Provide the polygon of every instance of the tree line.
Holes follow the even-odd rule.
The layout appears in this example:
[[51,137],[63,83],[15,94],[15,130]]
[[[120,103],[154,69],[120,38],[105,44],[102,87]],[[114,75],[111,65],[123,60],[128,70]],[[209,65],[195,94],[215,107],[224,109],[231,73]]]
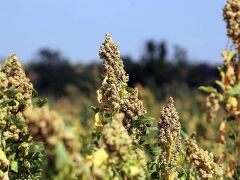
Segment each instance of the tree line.
[[[153,41],[148,41],[145,45],[144,51],[140,59],[134,60],[128,56],[123,56],[125,68],[127,72],[130,76],[129,85],[134,86],[137,84],[141,84],[142,86],[150,88],[156,97],[160,100],[168,93],[170,93],[174,96],[180,96],[181,90],[186,91],[186,90],[190,91],[203,84],[211,85],[218,75],[217,71],[215,66],[205,63],[193,63],[194,59],[188,59],[186,50],[179,46],[175,46],[173,52],[173,59],[168,58],[168,54],[169,50],[165,42],[161,42],[157,43]],[[92,97],[95,96],[95,90],[100,85],[102,77],[100,75],[102,70],[99,62],[97,61],[93,63],[83,64],[81,63],[73,64],[70,59],[64,58],[60,52],[45,48],[38,51],[37,56],[30,61],[26,67],[27,72],[29,75],[36,88],[42,94],[50,96],[65,96],[76,93],[80,93],[88,97]]]

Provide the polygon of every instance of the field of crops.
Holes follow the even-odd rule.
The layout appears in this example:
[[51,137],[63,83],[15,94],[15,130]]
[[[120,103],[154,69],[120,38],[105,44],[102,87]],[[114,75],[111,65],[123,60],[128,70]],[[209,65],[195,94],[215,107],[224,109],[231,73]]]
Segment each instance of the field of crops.
[[[34,75],[30,72],[26,73],[22,65],[15,54],[10,55],[1,66],[0,73],[0,126],[1,130],[0,139],[0,178],[4,180],[27,179],[65,180],[78,179],[88,180],[97,179],[109,180],[146,179],[177,180],[194,179],[213,180],[230,179],[240,180],[240,53],[240,0],[228,0],[223,10],[223,17],[227,25],[227,34],[232,43],[232,47],[221,52],[223,63],[217,68],[219,75],[211,85],[202,85],[190,92],[185,87],[164,86],[164,94],[159,102],[159,94],[148,85],[136,84],[132,88],[129,84],[132,75],[127,73],[120,54],[118,45],[107,32],[98,52],[102,62],[102,68],[100,82],[96,82],[97,78],[91,77],[94,84],[100,86],[93,90],[89,91],[89,96],[81,95],[72,84],[66,86],[67,96],[51,96],[47,99],[33,87]],[[43,90],[49,86],[43,86]],[[96,77],[99,75],[95,70]]]

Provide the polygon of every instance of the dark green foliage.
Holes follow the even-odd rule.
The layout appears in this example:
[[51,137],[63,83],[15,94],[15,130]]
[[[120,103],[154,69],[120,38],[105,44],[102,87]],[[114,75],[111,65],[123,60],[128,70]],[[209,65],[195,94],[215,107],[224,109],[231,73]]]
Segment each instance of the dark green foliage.
[[[129,80],[129,84],[132,88],[136,84],[141,84],[150,88],[157,98],[162,100],[166,95],[170,94],[174,97],[179,95],[174,92],[169,92],[170,87],[183,85],[189,88],[195,88],[203,84],[211,86],[218,75],[215,67],[207,64],[194,64],[189,62],[185,50],[178,46],[174,50],[174,59],[170,60],[167,56],[168,49],[165,42],[156,43],[150,40],[146,45],[145,52],[142,58],[135,60],[129,57],[123,58],[126,72],[131,75]],[[101,76],[101,65],[96,63],[86,64],[70,64],[69,60],[63,57],[59,52],[47,49],[43,49],[38,52],[38,57],[32,61],[27,68],[27,71],[35,86],[41,94],[50,95],[56,97],[68,95],[72,95],[75,91],[88,97],[92,97],[96,89],[100,86]]]

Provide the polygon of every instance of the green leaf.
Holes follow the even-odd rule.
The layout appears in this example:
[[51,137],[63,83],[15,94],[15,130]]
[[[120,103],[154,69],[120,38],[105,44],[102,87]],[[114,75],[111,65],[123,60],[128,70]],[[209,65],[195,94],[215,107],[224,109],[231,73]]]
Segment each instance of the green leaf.
[[9,88],[11,89],[7,89],[5,92],[8,97],[12,98],[13,97],[17,94],[21,92],[21,90],[16,88]]
[[150,127],[147,129],[151,132],[158,132],[160,130],[156,127]]
[[234,131],[230,131],[228,137],[233,140],[237,139],[236,138],[236,133]]
[[11,99],[12,100],[6,100],[2,102],[1,101],[1,105],[2,107],[11,106],[15,106],[16,104],[15,100]]
[[15,106],[16,104],[15,100],[9,100],[8,103],[9,106]]
[[155,119],[154,117],[147,117],[142,120],[144,123],[144,124],[151,125],[152,125]]
[[119,180],[122,180],[123,178],[120,174],[118,170],[113,166],[112,168],[115,175]]
[[[178,157],[177,163],[178,165],[182,165],[183,164],[186,156],[186,152],[184,150],[181,150]],[[184,170],[184,169],[183,170]],[[185,171],[184,171],[185,172]]]
[[97,113],[101,110],[97,107],[91,106],[91,109],[95,112],[93,113]]
[[211,86],[201,86],[197,88],[200,89],[198,90],[208,93],[217,93],[217,90]]
[[103,114],[103,118],[105,123],[111,123],[112,121],[112,115],[109,113],[104,112]]
[[217,168],[215,171],[217,176],[222,177],[223,176],[223,172],[221,168]]
[[157,127],[148,127],[147,129],[149,133],[147,135],[148,137],[152,137],[158,134],[159,130]]
[[223,72],[223,66],[219,64],[217,64],[217,69],[220,73]]
[[26,100],[22,99],[19,100],[19,105],[24,106],[25,106]]
[[42,107],[46,104],[48,103],[48,99],[46,98],[39,98],[36,102],[37,106]]
[[2,107],[6,107],[8,104],[9,100],[4,100],[6,101],[2,101],[1,104]]
[[144,150],[148,153],[153,156],[159,156],[161,153],[161,148],[159,147],[154,147],[149,144],[144,144],[146,145],[143,145]]
[[152,117],[146,117],[146,118],[133,121],[133,127],[136,128],[140,126],[140,125],[144,125],[151,126],[152,125],[154,120],[156,119]]
[[180,176],[180,180],[187,180],[188,177],[185,173],[181,178]]
[[131,93],[133,90],[134,89],[130,87],[126,87],[126,91],[129,93]]
[[239,178],[240,176],[240,166],[239,164],[236,168],[236,172]]
[[225,89],[224,85],[221,81],[217,80],[215,82],[222,90],[226,90]]
[[189,138],[187,133],[183,130],[181,130],[181,135],[184,139],[188,139]]
[[97,132],[93,132],[92,135],[92,139],[95,144],[98,144],[99,139],[100,141],[101,133]]
[[227,119],[228,123],[229,121],[233,121],[237,119],[233,116],[229,116]]
[[228,63],[232,61],[232,60],[236,54],[236,52],[231,51],[230,50],[227,54],[226,62]]
[[158,165],[157,161],[155,160],[149,160],[147,163],[147,169],[150,171],[157,171]]
[[58,142],[55,150],[56,156],[56,167],[59,171],[60,170],[64,169],[65,166],[71,164],[71,163],[68,152],[67,151],[63,143],[62,142]]
[[142,120],[137,120],[133,121],[133,127],[136,128],[140,126],[142,122],[140,121]]
[[38,93],[34,88],[32,92],[32,97],[34,98],[38,96]]
[[[182,166],[178,168],[182,169],[181,170],[179,174],[178,175],[178,179],[181,180],[187,180],[188,178],[189,172],[186,168],[185,170],[183,166]],[[200,180],[197,176],[196,178],[195,176],[196,180]]]
[[15,157],[16,157],[16,153],[14,153],[10,155],[9,154],[8,159],[10,161],[14,161]]
[[159,173],[157,172],[153,172],[150,177],[151,180],[159,180],[160,178]]
[[15,172],[18,173],[18,162],[16,161],[11,161],[10,164],[10,169]]
[[185,174],[184,172],[180,172],[178,175],[178,178],[181,178],[186,175]]
[[21,120],[21,119],[14,115],[10,115],[8,118],[10,121],[20,129],[22,129],[24,126],[24,121]]
[[228,90],[227,93],[228,94],[232,96],[240,95],[240,85],[235,85],[235,86]]
[[142,144],[146,141],[150,139],[155,138],[159,131],[157,127],[149,127],[146,129],[146,133],[145,131],[141,136],[140,140],[140,144]]

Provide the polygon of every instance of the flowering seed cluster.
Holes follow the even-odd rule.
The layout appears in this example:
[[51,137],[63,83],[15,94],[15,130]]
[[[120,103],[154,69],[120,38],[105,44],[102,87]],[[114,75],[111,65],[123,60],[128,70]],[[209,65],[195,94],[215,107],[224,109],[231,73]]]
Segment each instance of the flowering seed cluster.
[[[143,102],[140,99],[139,101],[138,89],[136,88],[134,88],[127,99],[126,98],[121,106],[121,112],[124,112],[125,116],[123,123],[126,129],[130,132],[132,128],[132,121],[137,120],[143,118],[146,114],[147,112],[145,107],[144,106]],[[140,131],[140,129],[136,130],[139,131]]]
[[142,159],[142,158],[139,153],[134,152],[132,149],[132,141],[126,130],[122,124],[122,120],[124,116],[124,114],[116,114],[111,123],[106,125],[102,133],[103,133],[103,146],[106,151],[109,155],[108,164],[109,162],[109,167],[113,167],[120,168],[119,170],[122,170],[126,177],[133,177],[136,179],[145,179],[145,173],[141,163]]
[[69,132],[65,131],[64,126],[64,122],[62,118],[54,111],[50,111],[48,107],[42,107],[44,108],[39,108],[29,109],[24,112],[24,114],[26,118],[26,122],[29,129],[29,132],[33,138],[34,139],[38,141],[43,142],[45,143],[46,147],[49,151],[47,155],[50,159],[54,157],[54,151],[59,142],[63,142],[64,145],[66,149],[70,155],[72,159],[71,159],[74,164],[74,170],[76,175],[78,176],[80,175],[82,171],[81,167],[82,159],[79,153],[80,151],[80,145],[77,137],[70,131]]
[[232,96],[228,97],[228,98],[226,102],[226,110],[230,113],[236,116],[239,116],[240,115],[239,104],[238,99],[235,97]]
[[178,158],[179,160],[179,153],[181,150],[181,137],[180,133],[181,129],[178,112],[176,110],[174,106],[174,101],[172,97],[170,97],[168,101],[167,105],[162,108],[161,115],[158,124],[159,133],[158,140],[160,147],[162,147],[162,153],[160,157],[160,166],[162,173],[163,176],[167,179],[171,177],[175,177],[177,176],[176,169],[175,170]]
[[131,139],[126,130],[122,125],[121,120],[123,119],[123,114],[117,115],[122,117],[116,117],[118,118],[117,120],[115,116],[115,120],[113,120],[111,124],[107,124],[104,129],[102,133],[103,133],[103,138],[104,144],[109,151],[111,151],[115,152],[121,156],[123,160],[127,161],[127,157],[126,157],[128,153],[127,153],[128,151],[131,147]]
[[[1,128],[4,128],[3,132],[4,138],[13,140],[18,142],[21,137],[22,133],[27,134],[27,128],[23,125],[25,122],[22,112],[27,108],[32,106],[31,100],[32,96],[33,87],[29,80],[26,76],[21,65],[18,60],[15,54],[12,54],[6,61],[0,73],[0,78],[2,82],[0,92],[1,90],[1,108],[0,112],[1,118],[0,116],[0,121]],[[17,121],[21,124],[17,124],[16,122]]]
[[125,114],[123,121],[123,126],[127,129],[129,134],[133,134],[136,140],[139,139],[139,135],[144,131],[146,125],[141,125],[143,126],[133,129],[132,125],[134,120],[138,120],[142,118],[146,115],[146,109],[143,104],[142,100],[139,100],[137,87],[128,91],[127,86],[128,80],[129,78],[124,69],[123,61],[120,57],[120,53],[118,49],[118,45],[112,41],[112,39],[109,34],[106,34],[105,41],[101,46],[99,52],[100,57],[103,59],[103,75],[104,77],[101,88],[97,91],[98,99],[103,111],[109,112],[113,114],[113,115],[120,112]]
[[24,114],[26,118],[26,122],[29,129],[29,132],[33,138],[34,139],[38,141],[42,141],[48,145],[53,145],[53,147],[56,143],[56,140],[60,137],[64,126],[62,118],[55,112],[53,111],[48,111],[50,110],[46,107],[42,107],[44,108],[39,108],[29,109],[24,112]]
[[102,87],[98,90],[98,100],[99,102],[105,110],[107,110],[111,112],[118,112],[120,108],[121,101],[124,95],[125,88],[127,87],[127,83],[129,78],[124,69],[123,61],[122,61],[120,57],[120,53],[118,49],[118,45],[112,41],[112,39],[109,34],[106,34],[105,41],[101,46],[99,52],[100,58],[103,59],[103,73],[104,79],[102,83]]
[[1,148],[0,151],[0,162],[1,166],[0,171],[0,179],[4,180],[8,180],[9,179],[8,177],[8,173],[9,161],[6,157],[6,156],[2,150]]
[[[15,94],[14,97],[18,102],[24,101],[24,107],[17,107],[19,108],[17,109],[13,109],[13,111],[17,111],[21,108],[23,110],[27,107],[31,106],[31,101],[33,89],[33,85],[31,84],[30,79],[27,78],[23,69],[15,54],[14,54],[10,56],[4,65],[3,70],[3,71],[6,75],[8,79],[8,87],[9,89],[13,88],[17,88],[18,92],[18,93]],[[23,104],[19,104],[19,106],[21,105]]]
[[213,122],[213,121],[216,117],[218,111],[220,107],[219,103],[219,99],[217,95],[213,93],[212,93],[208,96],[207,96],[206,100],[207,116],[206,118],[209,123]]
[[67,150],[70,155],[73,162],[74,172],[77,177],[80,177],[82,175],[83,171],[83,160],[81,155],[80,154],[81,147],[80,140],[76,135],[76,134],[71,131],[67,132],[68,131],[65,131],[62,136],[62,140]]
[[[13,54],[7,58],[2,67],[0,71],[0,83],[1,81],[0,90],[0,125],[2,133],[1,141],[6,143],[5,147],[11,147],[4,150],[7,155],[7,157],[16,154],[10,161],[18,162],[18,169],[21,169],[22,173],[19,177],[24,178],[28,177],[30,173],[30,165],[31,159],[27,159],[29,152],[30,146],[33,146],[31,138],[28,133],[28,130],[25,124],[25,119],[23,113],[26,109],[32,106],[32,102],[31,101],[32,97],[33,87],[29,79],[27,78],[23,69],[15,54]],[[11,171],[11,178],[15,177]],[[15,153],[17,149],[19,153]],[[15,146],[11,145],[15,143]]]
[[222,70],[220,70],[221,80],[225,89],[227,90],[233,87],[237,80],[239,81],[239,70],[236,69],[240,68],[238,66],[238,62],[236,60],[236,54],[234,52],[225,50],[223,51],[222,51],[221,55],[224,59],[224,62]]
[[191,164],[195,167],[201,178],[201,179],[208,180],[218,180],[222,179],[223,175],[223,172],[221,168],[218,164],[214,162],[214,159],[213,154],[203,150],[204,149],[199,148],[195,141],[194,136],[193,134],[187,141],[186,139],[186,143],[187,151],[186,149],[187,157],[187,158]]
[[174,142],[175,145],[177,150],[180,144],[181,138],[181,137],[180,133],[181,129],[178,112],[176,110],[174,106],[174,101],[172,97],[170,97],[166,106],[163,107],[161,111],[161,115],[158,123],[159,135],[159,143],[163,145],[164,146],[168,146],[170,142]]
[[226,20],[227,25],[227,29],[228,35],[236,46],[238,48],[240,48],[240,1],[238,0],[228,0],[223,10],[223,15],[225,22]]

